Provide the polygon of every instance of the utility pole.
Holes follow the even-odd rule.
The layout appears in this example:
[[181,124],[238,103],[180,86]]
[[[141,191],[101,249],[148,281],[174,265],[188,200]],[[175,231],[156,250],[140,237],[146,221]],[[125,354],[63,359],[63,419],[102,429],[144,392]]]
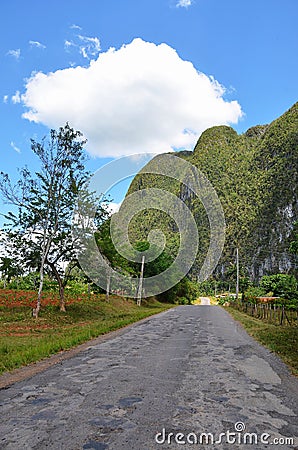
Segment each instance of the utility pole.
[[106,273],[107,278],[106,289],[106,301],[109,302],[110,283],[111,277],[111,271],[110,267],[108,267]]
[[237,247],[236,249],[236,298],[238,301],[239,293],[239,252]]
[[143,275],[144,271],[145,255],[142,256],[141,269],[140,277],[139,281],[137,293],[137,305],[140,306],[141,304],[142,293],[143,287]]

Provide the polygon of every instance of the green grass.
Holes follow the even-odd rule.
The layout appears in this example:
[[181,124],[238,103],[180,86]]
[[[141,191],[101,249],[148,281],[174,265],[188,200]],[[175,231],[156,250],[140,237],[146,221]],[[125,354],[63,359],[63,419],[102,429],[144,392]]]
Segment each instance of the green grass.
[[42,309],[38,319],[31,318],[31,307],[21,307],[9,308],[0,306],[0,373],[6,372],[30,363],[38,361],[60,351],[69,349],[98,336],[120,328],[144,318],[168,309],[175,305],[163,304],[155,301],[145,302],[138,308],[132,300],[125,300],[119,297],[111,297],[109,303],[105,302],[103,297],[96,296],[96,298],[88,301],[70,304],[67,308],[66,313],[61,313],[57,307],[49,306]]
[[258,319],[252,317],[231,307],[225,308],[232,316],[236,320],[240,322],[249,334],[266,347],[277,354],[290,368],[294,375],[298,376],[298,326],[282,326],[270,324]]

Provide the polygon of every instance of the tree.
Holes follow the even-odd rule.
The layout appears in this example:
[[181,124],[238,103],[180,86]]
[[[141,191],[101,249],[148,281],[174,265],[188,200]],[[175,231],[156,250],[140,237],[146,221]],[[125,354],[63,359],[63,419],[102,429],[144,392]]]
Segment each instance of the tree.
[[[64,289],[72,267],[76,266],[76,249],[71,234],[72,217],[76,203],[77,194],[83,187],[89,175],[85,168],[84,163],[86,159],[83,148],[86,141],[82,139],[82,133],[71,128],[68,123],[64,127],[60,127],[58,131],[51,130],[49,138],[45,138],[40,142],[31,139],[31,148],[35,155],[39,158],[41,166],[40,171],[32,175],[27,168],[21,169],[19,181],[14,186],[7,174],[1,173],[0,186],[4,201],[18,207],[18,213],[11,212],[5,216],[9,221],[6,231],[14,245],[22,248],[23,259],[39,269],[40,279],[36,307],[32,312],[37,318],[41,305],[41,297],[45,270],[49,271],[55,278],[59,285],[60,305],[60,310],[65,311]],[[68,270],[63,270],[67,264]]]
[[6,287],[6,282],[9,283],[13,277],[20,275],[22,273],[19,267],[15,264],[13,259],[9,257],[5,256],[0,258],[1,263],[0,264],[0,271],[2,274],[4,281],[4,287]]
[[282,297],[286,299],[291,299],[297,297],[297,281],[295,276],[286,274],[275,274],[263,276],[260,282],[260,287],[264,289],[267,293],[272,292],[274,296],[278,296]]
[[[250,281],[246,274],[245,268],[240,263],[239,272],[239,290],[242,294],[243,295],[245,290],[247,289],[250,283]],[[230,263],[224,275],[225,279],[228,283],[233,285],[236,284],[237,274],[237,265],[232,263]]]
[[111,237],[110,226],[110,219],[100,222],[95,233],[95,239],[100,252],[109,262],[109,264],[113,269],[117,268],[122,271],[126,273],[135,275],[136,271],[132,263],[119,254],[114,245]]

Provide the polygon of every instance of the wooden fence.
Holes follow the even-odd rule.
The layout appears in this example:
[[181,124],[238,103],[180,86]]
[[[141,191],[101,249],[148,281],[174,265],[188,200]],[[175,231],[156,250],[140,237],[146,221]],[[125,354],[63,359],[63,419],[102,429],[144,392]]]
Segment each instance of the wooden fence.
[[237,302],[238,303],[233,303],[233,307],[250,315],[254,317],[276,325],[289,325],[291,326],[298,325],[298,308],[294,309],[288,309],[283,305],[278,305],[267,303],[262,303],[256,304],[244,302],[245,303]]

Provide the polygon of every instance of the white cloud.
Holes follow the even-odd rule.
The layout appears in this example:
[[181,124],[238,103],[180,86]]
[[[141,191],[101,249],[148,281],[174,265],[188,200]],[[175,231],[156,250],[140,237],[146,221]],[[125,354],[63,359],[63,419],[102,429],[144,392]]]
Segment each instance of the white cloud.
[[29,43],[31,47],[36,47],[41,49],[45,49],[46,47],[46,46],[37,41],[34,41],[30,40]]
[[21,150],[15,145],[13,141],[12,140],[10,144],[11,146],[17,153],[21,153]]
[[75,45],[72,41],[66,40],[65,39],[64,46],[65,50],[68,50],[71,46],[75,46]]
[[242,115],[241,108],[237,101],[226,101],[223,97],[225,90],[217,81],[196,70],[192,63],[181,59],[173,48],[165,44],[157,45],[135,38],[130,44],[122,46],[119,50],[112,49],[102,53],[86,67],[69,68],[46,74],[40,72],[35,74],[27,81],[25,93],[21,97],[23,104],[29,110],[22,115],[26,119],[56,128],[68,121],[75,128],[81,130],[88,139],[87,150],[95,156],[117,156],[135,153],[162,153],[178,148],[192,149],[202,131],[213,125],[236,123]]
[[81,30],[83,29],[79,26],[75,24],[72,24],[70,27],[70,29],[76,29]]
[[83,45],[79,46],[80,50],[80,52],[83,56],[84,58],[91,59],[91,57],[96,56],[97,56],[100,51],[100,42],[98,38],[96,37],[88,37],[80,35],[78,37],[83,44]]
[[21,101],[21,96],[19,91],[15,91],[17,92],[11,97],[12,102],[15,104],[20,103]]
[[108,210],[110,214],[113,214],[118,212],[122,203],[122,202],[117,203],[113,202],[111,202],[106,205],[107,206],[107,210]]
[[193,1],[191,0],[179,0],[176,5],[176,7],[182,7],[186,8],[190,6],[191,6]]
[[79,35],[78,35],[73,39],[75,40],[65,40],[64,42],[64,46],[65,50],[69,52],[71,48],[76,48],[79,52],[84,58],[89,60],[93,58],[98,56],[99,53],[101,48],[99,39],[96,37],[90,37]]
[[15,49],[17,50],[9,50],[7,53],[7,55],[11,56],[15,58],[17,60],[19,59],[21,54],[21,50],[19,49]]
[[3,103],[7,103],[8,101],[9,96],[8,95],[4,95],[3,98]]

